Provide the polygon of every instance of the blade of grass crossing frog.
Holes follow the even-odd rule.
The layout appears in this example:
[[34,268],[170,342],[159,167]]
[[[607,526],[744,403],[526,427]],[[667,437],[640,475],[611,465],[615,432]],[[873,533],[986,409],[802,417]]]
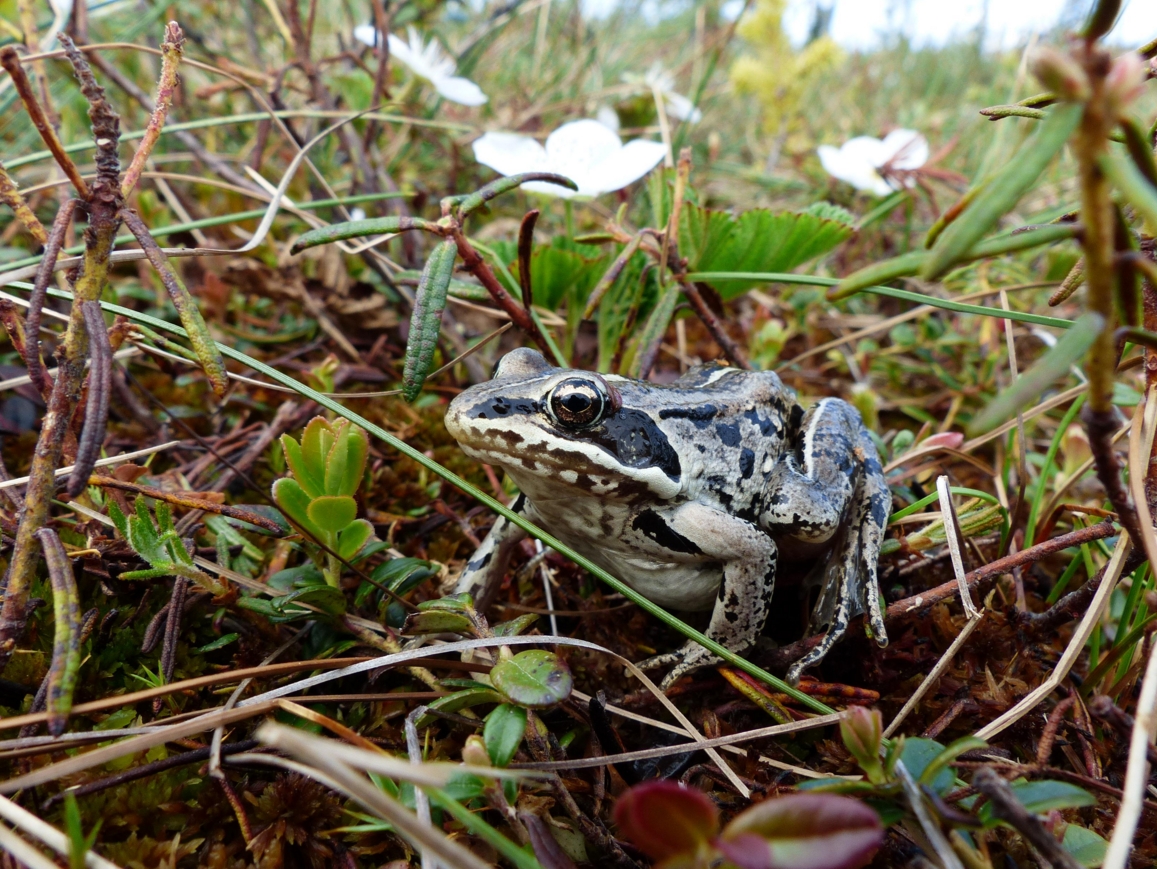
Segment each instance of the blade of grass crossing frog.
[[1080,120],[1082,108],[1075,104],[1061,106],[1051,111],[1014,158],[995,176],[987,187],[940,236],[923,271],[923,276],[929,280],[939,279],[966,256],[977,243],[1016,203],[1032,186],[1046,167],[1067,142]]
[[428,259],[422,274],[415,297],[406,352],[403,379],[403,395],[407,401],[414,401],[431,369],[449,286],[457,254],[457,247],[454,241],[447,239],[435,246]]
[[[405,442],[334,400],[274,368],[227,345],[218,344],[221,353],[347,419],[495,512],[591,573],[649,614],[703,646],[727,662],[791,697],[806,707],[822,714],[834,713],[831,708],[767,672],[686,624],[568,546]],[[105,310],[177,335],[186,335],[185,330],[179,326],[116,304],[101,302]],[[58,298],[71,299],[71,294],[50,288],[49,294]],[[14,282],[10,285],[29,290],[32,286],[25,282]]]
[[1127,155],[1115,151],[1104,155],[1100,161],[1100,167],[1123,197],[1140,212],[1151,230],[1157,230],[1157,188],[1147,180],[1143,173]]
[[1080,360],[1104,327],[1104,320],[1099,314],[1088,312],[1076,320],[1066,334],[1042,357],[1010,386],[996,397],[969,425],[968,432],[973,435],[985,432],[1013,416],[1017,411],[1036,399],[1057,380],[1066,375],[1072,365]]
[[46,700],[49,734],[59,736],[64,731],[72,705],[80,662],[79,636],[81,627],[78,593],[71,563],[57,534],[52,529],[42,528],[36,534],[42,546],[53,590],[54,622],[54,645],[48,680]]
[[435,232],[440,232],[437,225],[424,219],[405,216],[389,216],[334,224],[307,232],[300,236],[291,249],[291,253],[296,254],[308,248],[330,243],[380,234],[397,233],[414,229]]

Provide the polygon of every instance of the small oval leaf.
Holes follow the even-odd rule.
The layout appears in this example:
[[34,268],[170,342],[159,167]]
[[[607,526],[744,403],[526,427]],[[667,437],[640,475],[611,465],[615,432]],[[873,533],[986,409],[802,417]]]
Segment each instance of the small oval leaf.
[[308,516],[314,524],[328,534],[337,534],[356,520],[357,506],[356,502],[352,497],[344,496],[322,496],[311,500],[308,509]]
[[[312,500],[299,483],[294,479],[287,477],[275,481],[272,487],[272,496],[277,505],[287,517],[311,535],[318,536],[320,531],[308,515]],[[133,546],[143,555],[142,547]]]
[[883,840],[883,829],[877,813],[862,802],[849,797],[818,793],[796,793],[767,800],[757,804],[736,817],[725,829],[716,844],[727,858],[741,869],[853,869],[867,865]]
[[527,714],[524,708],[508,704],[503,704],[495,708],[487,717],[483,733],[483,737],[490,760],[496,767],[504,767],[509,764],[522,741],[526,729]]
[[566,699],[570,694],[573,682],[572,674],[564,661],[553,653],[543,650],[530,650],[518,654],[495,665],[490,674],[493,685],[513,703],[532,708],[549,707]]
[[682,855],[691,856],[714,838],[719,825],[718,809],[705,794],[681,784],[665,780],[643,782],[625,791],[614,805],[614,820],[622,835],[642,851],[655,860],[663,860]]
[[402,634],[409,635],[448,633],[455,633],[467,635],[473,635],[473,624],[469,618],[461,614],[442,611],[427,611],[409,614],[402,629]]

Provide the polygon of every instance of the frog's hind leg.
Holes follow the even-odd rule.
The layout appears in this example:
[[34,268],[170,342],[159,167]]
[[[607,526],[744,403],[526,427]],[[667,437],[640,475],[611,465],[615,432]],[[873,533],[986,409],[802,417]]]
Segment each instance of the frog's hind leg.
[[[456,583],[455,594],[469,593],[473,596],[477,610],[485,610],[501,582],[515,545],[526,537],[526,532],[503,516],[499,516],[489,532],[470,559]],[[520,494],[511,506],[512,511],[535,522],[525,495]]]

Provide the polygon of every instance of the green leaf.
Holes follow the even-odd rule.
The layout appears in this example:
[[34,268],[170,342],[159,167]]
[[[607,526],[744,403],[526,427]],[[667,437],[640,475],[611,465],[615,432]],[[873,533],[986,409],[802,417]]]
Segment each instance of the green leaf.
[[951,769],[941,768],[930,781],[923,781],[924,773],[945,750],[945,746],[934,740],[920,737],[910,737],[904,740],[903,750],[900,758],[913,778],[929,786],[938,794],[945,794],[953,787],[954,779]]
[[339,241],[375,235],[399,232],[416,229],[439,233],[440,229],[435,223],[419,218],[400,216],[389,216],[385,217],[339,223],[306,232],[292,246],[291,253],[296,254],[308,248]]
[[337,552],[340,557],[347,561],[353,561],[374,533],[373,525],[365,519],[357,519],[339,533]]
[[522,741],[526,729],[527,714],[524,708],[508,704],[503,704],[496,707],[487,717],[483,732],[483,740],[492,763],[498,767],[506,767],[512,759]]
[[[1010,784],[1011,790],[1021,804],[1032,814],[1046,814],[1055,809],[1063,809],[1078,808],[1096,804],[1096,798],[1087,791],[1075,785],[1063,782],[1047,780],[1029,782],[1020,780]],[[991,803],[986,803],[978,810],[978,817],[985,826],[992,826],[998,822],[994,817]]]
[[280,441],[287,465],[293,476],[310,498],[324,494],[321,470],[305,460],[301,446],[298,441],[287,434],[282,434]]
[[1124,198],[1140,212],[1151,229],[1157,229],[1157,188],[1147,179],[1128,155],[1114,151],[1101,156],[1099,165]]
[[472,599],[469,594],[450,595],[436,599],[425,601],[418,605],[419,611],[442,611],[467,614],[472,614],[474,610]]
[[1082,106],[1068,103],[1052,110],[1021,149],[969,204],[956,220],[945,229],[938,239],[923,270],[923,276],[928,280],[938,280],[968,253],[1026,193],[1074,132],[1081,118]]
[[514,704],[534,708],[549,707],[565,700],[570,694],[573,682],[571,673],[565,662],[554,653],[543,650],[528,650],[501,661],[493,667],[490,676],[492,684]]
[[[474,686],[437,699],[426,705],[429,710],[453,713],[477,705],[502,702],[502,697],[490,687],[477,682]],[[417,719],[416,726],[420,728],[427,726],[434,720],[434,716],[425,714]]]
[[323,536],[321,531],[310,518],[309,512],[312,502],[310,497],[295,479],[287,477],[275,481],[272,487],[272,497],[280,509],[295,523],[311,535],[315,537]]
[[291,592],[272,601],[273,609],[279,613],[288,614],[292,612],[289,608],[294,603],[305,604],[316,608],[325,614],[336,617],[346,613],[347,603],[343,593],[339,589],[326,585],[322,585]]
[[364,430],[343,420],[335,426],[335,438],[326,458],[325,471],[325,494],[331,495],[354,496],[361,482],[368,451],[368,439]]
[[400,594],[407,592],[424,580],[437,574],[437,569],[430,562],[419,559],[406,557],[394,559],[384,562],[374,569],[372,577],[375,581]]
[[303,433],[301,447],[304,461],[317,481],[320,491],[324,493],[324,483],[325,471],[328,454],[333,444],[335,433],[330,423],[324,417],[316,416],[308,423]]
[[473,621],[463,614],[443,611],[427,611],[408,614],[401,632],[406,635],[415,635],[445,633],[456,633],[471,636],[475,633]]
[[500,623],[492,626],[492,631],[496,637],[504,637],[517,636],[532,628],[541,616],[536,613],[526,613],[512,620]]
[[1104,325],[1103,317],[1093,312],[1087,312],[1075,321],[1070,329],[1059,339],[1057,343],[1001,393],[969,424],[968,431],[971,436],[990,430],[1013,416],[1017,411],[1030,403],[1037,401],[1043,393],[1059,379],[1067,375],[1071,366],[1081,359],[1096,339]]
[[458,213],[464,218],[488,201],[525,183],[533,181],[546,181],[573,190],[579,190],[574,181],[560,174],[545,172],[528,172],[502,178],[492,182],[472,194],[451,198],[459,200]]
[[355,520],[357,512],[357,504],[353,497],[341,495],[323,496],[313,499],[307,508],[310,521],[317,527],[330,534],[338,534]]
[[1098,869],[1103,863],[1109,843],[1103,838],[1093,831],[1074,824],[1068,824],[1061,845],[1081,866],[1087,869]]
[[237,632],[232,632],[223,635],[212,641],[202,646],[198,647],[194,650],[197,654],[201,654],[218,650],[225,647],[238,640],[240,636]]
[[597,284],[608,263],[607,257],[590,257],[562,246],[563,239],[557,239],[548,246],[539,246],[532,255],[530,263],[530,273],[534,304],[550,310],[558,310],[565,299],[572,304],[581,304]]
[[961,755],[969,751],[985,748],[987,744],[984,740],[973,736],[965,736],[954,741],[950,744],[926,766],[919,778],[920,783],[930,785],[940,779],[942,772],[949,771],[949,765]]
[[403,375],[403,395],[408,402],[417,397],[432,366],[448,290],[457,254],[457,248],[452,240],[444,240],[437,245],[430,254],[425,266],[415,295]]
[[[736,216],[688,203],[682,209],[678,236],[680,254],[688,259],[688,271],[777,272],[788,271],[831,250],[851,235],[853,229],[845,222],[805,212],[774,212],[764,209],[749,210]],[[731,298],[756,285],[755,281],[727,282],[719,292],[724,299]]]
[[849,869],[866,865],[883,842],[884,832],[879,816],[865,804],[850,797],[813,792],[791,794],[764,800],[743,812],[727,825],[716,844],[729,860],[741,869]]

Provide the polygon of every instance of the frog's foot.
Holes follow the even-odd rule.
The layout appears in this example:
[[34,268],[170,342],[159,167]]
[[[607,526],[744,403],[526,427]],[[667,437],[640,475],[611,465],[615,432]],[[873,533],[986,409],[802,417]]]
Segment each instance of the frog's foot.
[[657,655],[640,662],[636,665],[644,671],[656,669],[674,664],[673,669],[661,680],[660,687],[664,692],[682,677],[698,669],[722,663],[722,659],[694,641],[688,641],[684,646],[673,652]]

